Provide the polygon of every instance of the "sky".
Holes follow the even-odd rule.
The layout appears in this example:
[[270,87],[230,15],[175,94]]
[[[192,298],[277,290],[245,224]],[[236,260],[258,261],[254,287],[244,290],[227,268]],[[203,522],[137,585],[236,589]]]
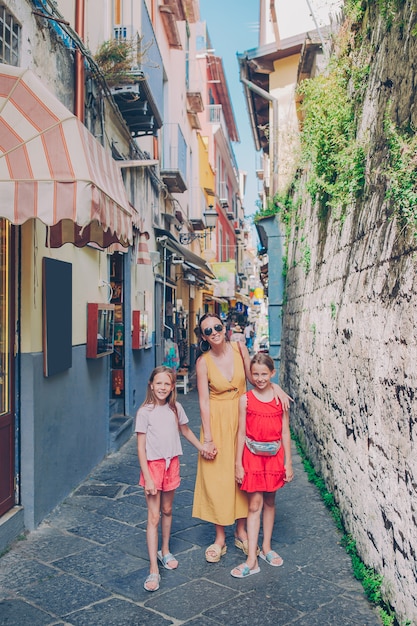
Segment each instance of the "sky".
[[236,54],[258,46],[258,27],[259,23],[258,8],[258,0],[200,0],[200,18],[206,21],[212,44],[216,55],[222,57],[233,108],[240,138],[240,144],[233,144],[234,149],[239,169],[247,172],[248,178],[244,204],[246,216],[256,213],[255,201],[258,197],[258,188],[255,174],[256,164],[256,153],[242,86],[239,80],[239,69]]
[[[247,172],[248,176],[244,201],[245,213],[248,218],[257,211],[256,203],[258,199],[258,183],[255,173],[257,162],[257,156],[245,100],[243,93],[243,87],[239,79],[239,69],[236,54],[258,47],[259,31],[259,0],[200,0],[200,19],[206,21],[211,41],[216,55],[222,57],[225,72],[241,143],[233,145],[239,169]],[[326,22],[329,11],[341,4],[340,0],[278,0],[276,4],[281,38],[286,38],[298,33],[313,29],[315,25],[309,9],[313,9],[315,17],[319,26]]]

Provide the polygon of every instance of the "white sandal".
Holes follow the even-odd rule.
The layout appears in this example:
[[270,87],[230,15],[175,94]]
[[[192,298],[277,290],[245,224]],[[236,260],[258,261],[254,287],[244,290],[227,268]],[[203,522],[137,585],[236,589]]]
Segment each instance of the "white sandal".
[[[144,589],[149,592],[153,592],[158,590],[159,588],[160,576],[159,574],[150,573],[147,577],[144,583]],[[148,588],[150,583],[155,583],[156,581],[156,586],[152,588]]]

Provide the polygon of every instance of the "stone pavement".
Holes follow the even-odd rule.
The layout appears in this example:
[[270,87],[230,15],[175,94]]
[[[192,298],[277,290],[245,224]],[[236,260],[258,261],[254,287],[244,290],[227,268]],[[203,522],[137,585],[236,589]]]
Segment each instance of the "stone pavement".
[[[183,438],[184,455],[181,462],[182,482],[175,496],[171,548],[179,561],[179,569],[171,572],[160,567],[161,578],[160,589],[152,594],[144,590],[143,583],[149,569],[145,534],[147,511],[142,489],[137,486],[139,472],[136,451],[136,438],[134,434],[121,450],[108,456],[77,489],[33,532],[13,546],[0,560],[0,626],[137,626],[166,626],[170,625],[205,626],[378,626],[381,622],[376,612],[366,600],[361,586],[353,577],[349,557],[339,544],[340,536],[315,487],[309,483],[299,458],[294,449],[295,480],[277,493],[273,546],[285,559],[282,567],[274,568],[259,559],[261,573],[242,580],[230,576],[231,569],[244,560],[243,555],[233,544],[233,527],[227,529],[228,552],[217,565],[205,563],[204,549],[214,538],[212,525],[191,517],[197,451]],[[194,433],[199,431],[198,395],[193,391],[179,399],[188,414]]]

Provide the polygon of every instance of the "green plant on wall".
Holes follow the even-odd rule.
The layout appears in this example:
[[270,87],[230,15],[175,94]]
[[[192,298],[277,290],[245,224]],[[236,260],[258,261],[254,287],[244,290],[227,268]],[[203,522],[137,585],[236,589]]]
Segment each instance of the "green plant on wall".
[[348,91],[348,83],[354,76],[358,86],[363,86],[367,72],[362,69],[360,76],[357,71],[353,76],[351,67],[344,57],[333,61],[329,72],[308,80],[304,80],[299,86],[298,91],[302,99],[303,126],[301,137],[303,167],[309,172],[307,188],[313,200],[318,202],[321,212],[332,208],[341,217],[347,206],[360,196],[363,190],[365,181],[365,149],[356,140],[356,124],[354,102]]
[[353,23],[357,23],[361,21],[364,15],[365,11],[365,3],[361,0],[345,0],[344,10],[346,15],[348,16]]
[[391,117],[391,106],[389,105],[385,114],[384,127],[387,139],[388,149],[388,166],[385,171],[387,182],[387,189],[386,196],[393,201],[393,205],[402,225],[407,228],[417,237],[417,134],[410,129],[401,132],[394,124]]
[[322,476],[317,473],[304,448],[300,440],[293,431],[291,436],[295,443],[298,452],[300,456],[309,481],[316,486],[323,501],[330,513],[334,521],[336,526],[341,533],[341,544],[351,558],[353,573],[355,577],[362,585],[367,598],[377,607],[383,626],[412,626],[408,619],[402,622],[396,621],[396,617],[394,612],[390,606],[385,601],[382,593],[384,581],[383,577],[372,568],[366,565],[361,559],[358,553],[356,543],[352,536],[345,529],[341,512],[332,493],[328,491],[326,484]]
[[[280,192],[275,195],[273,199],[268,199],[266,206],[264,208],[259,202],[257,211],[254,217],[255,224],[264,218],[277,216],[280,222],[285,227],[285,233],[283,263],[283,276],[285,281],[288,271],[288,247],[292,221],[297,212],[297,209],[300,205],[300,200],[296,202],[293,195],[298,181],[294,181],[291,188],[285,192]],[[284,303],[286,300],[286,293],[284,290]]]
[[288,236],[292,220],[300,204],[300,200],[295,202],[294,197],[298,181],[294,181],[291,187],[286,191],[277,193],[273,198],[269,198],[265,207],[259,206],[254,218],[255,223],[266,217],[277,215],[281,224],[285,227],[286,233]]
[[311,266],[311,251],[310,246],[306,243],[303,242],[301,253],[302,256],[301,263],[304,269],[305,275],[306,273],[307,275],[310,270]]

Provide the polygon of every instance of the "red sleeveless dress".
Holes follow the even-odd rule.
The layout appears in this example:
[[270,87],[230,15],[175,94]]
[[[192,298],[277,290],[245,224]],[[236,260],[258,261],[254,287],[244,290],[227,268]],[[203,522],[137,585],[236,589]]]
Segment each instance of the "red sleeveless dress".
[[[282,444],[276,456],[263,456],[252,454],[245,444],[242,458],[245,475],[240,489],[250,493],[259,492],[273,492],[284,486],[285,470],[284,466],[285,454]],[[281,440],[282,434],[282,421],[283,411],[281,403],[277,404],[275,399],[269,402],[263,402],[256,397],[253,392],[246,392],[247,401],[246,424],[246,435],[256,441],[268,441]]]

